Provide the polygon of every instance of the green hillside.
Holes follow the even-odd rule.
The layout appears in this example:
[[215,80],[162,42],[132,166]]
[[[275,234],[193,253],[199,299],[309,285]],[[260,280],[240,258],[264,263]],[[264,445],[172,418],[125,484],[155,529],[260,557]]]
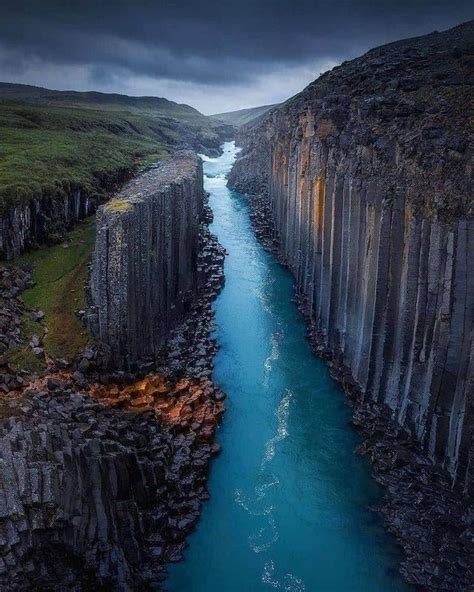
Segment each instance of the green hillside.
[[208,118],[187,104],[179,104],[162,97],[135,97],[113,93],[66,91],[60,91],[27,85],[0,82],[0,94],[2,98],[38,104],[54,106],[67,106],[84,107],[94,109],[119,110],[123,109],[140,112],[149,110],[157,115],[182,119],[197,120],[201,119],[203,122]]
[[58,196],[77,187],[93,195],[105,191],[110,182],[128,175],[141,166],[165,157],[175,148],[189,147],[201,150],[218,148],[223,138],[230,133],[230,128],[203,115],[191,107],[159,98],[55,91],[28,86],[0,83],[0,212],[17,203],[37,198]]
[[258,118],[277,105],[273,104],[271,105],[267,105],[223,113],[216,114],[209,116],[213,119],[236,127],[240,127]]

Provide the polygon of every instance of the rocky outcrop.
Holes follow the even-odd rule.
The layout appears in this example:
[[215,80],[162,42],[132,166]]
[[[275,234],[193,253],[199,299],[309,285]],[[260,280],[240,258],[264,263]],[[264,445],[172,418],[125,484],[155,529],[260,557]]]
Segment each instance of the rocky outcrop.
[[[237,191],[258,194],[257,207],[270,209],[274,246],[295,276],[298,295],[320,353],[328,356],[349,390],[397,425],[430,464],[443,472],[467,508],[474,489],[474,331],[474,209],[472,167],[474,83],[474,22],[450,30],[378,48],[321,76],[298,95],[272,111],[259,126],[244,128],[239,137],[244,147],[228,181]],[[444,566],[431,581],[428,562],[411,570],[411,579],[438,589],[463,589],[473,576],[470,570]],[[472,520],[466,512],[461,526],[459,509],[455,521],[464,533],[464,558],[473,540]],[[414,538],[429,535],[427,513]],[[461,578],[450,582],[447,571]],[[267,222],[261,233],[268,236],[270,228]],[[403,517],[392,515],[391,520],[405,521]],[[254,214],[257,223],[266,217]],[[401,539],[408,529],[399,529]],[[379,442],[385,431],[378,431]]]
[[[204,206],[197,263],[201,279],[199,295],[182,323],[171,331],[156,363],[160,364],[159,373],[145,375],[103,370],[100,350],[96,346],[86,349],[77,369],[61,360],[50,359],[45,376],[31,377],[25,372],[16,373],[0,359],[0,589],[20,592],[33,589],[81,592],[87,590],[159,590],[166,575],[166,563],[181,559],[187,536],[199,518],[202,501],[208,498],[206,483],[209,460],[220,450],[213,437],[224,406],[224,394],[210,381],[216,344],[211,336],[213,316],[212,301],[222,286],[224,251],[207,229],[209,210]],[[0,284],[8,305],[8,319],[26,311],[20,292],[31,283],[29,275],[12,267],[4,271]],[[19,337],[16,324],[6,338],[14,347]]]
[[126,179],[130,178],[132,171],[128,170],[121,170],[115,175],[101,181],[98,190],[92,194],[80,189],[72,189],[68,191],[58,190],[57,194],[46,197],[36,198],[7,208],[0,212],[0,259],[12,260],[28,249],[35,248],[42,244],[52,244],[61,240],[67,230],[73,227],[75,223],[94,213],[101,201],[105,201],[107,197],[121,186]]
[[223,409],[222,395],[210,381],[182,381],[174,383],[155,376],[134,384],[101,385],[82,393],[71,380],[54,378],[21,396],[12,393],[4,402],[8,412],[7,419],[3,408],[0,423],[0,588],[6,590],[116,590],[157,589],[164,576],[163,563],[180,559],[185,537],[198,518],[202,500],[208,497],[205,483],[209,458],[219,450],[212,442],[217,420]]
[[173,158],[158,165],[127,184],[114,200],[98,210],[96,244],[92,262],[90,327],[95,336],[110,347],[114,365],[130,366],[140,360],[158,353],[170,331],[190,309],[199,289],[199,272],[197,263],[201,225],[204,208],[202,162],[193,152],[182,151],[176,154]]

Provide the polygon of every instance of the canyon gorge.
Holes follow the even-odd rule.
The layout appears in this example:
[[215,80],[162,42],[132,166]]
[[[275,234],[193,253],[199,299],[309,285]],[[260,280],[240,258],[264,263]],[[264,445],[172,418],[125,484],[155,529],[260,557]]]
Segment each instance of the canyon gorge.
[[[0,272],[0,591],[160,590],[202,592],[428,591],[469,592],[474,589],[474,213],[473,187],[474,27],[473,20],[450,30],[384,45],[326,72],[285,103],[207,117],[185,105],[160,105],[160,129],[147,121],[147,134],[124,168],[117,167],[93,187],[73,187],[1,209],[0,254],[10,262]],[[28,296],[42,278],[20,253],[43,244],[47,270],[86,242],[66,242],[66,230],[94,212],[93,239],[67,296],[85,305],[74,312],[74,324],[59,326],[69,341],[79,326],[86,339],[69,358],[48,351],[49,313],[28,305]],[[98,126],[136,143],[136,112]],[[157,109],[156,103],[123,98],[131,109]],[[158,159],[148,143],[150,134],[166,148]],[[57,270],[44,303],[67,272]],[[40,88],[49,105],[66,98]]]

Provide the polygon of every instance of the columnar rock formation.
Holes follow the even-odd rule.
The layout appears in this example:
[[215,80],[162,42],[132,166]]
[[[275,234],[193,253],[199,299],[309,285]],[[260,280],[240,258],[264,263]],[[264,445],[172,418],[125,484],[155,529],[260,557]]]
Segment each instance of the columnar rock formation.
[[473,488],[474,356],[474,211],[472,169],[474,54],[474,22],[445,32],[396,43],[372,51],[325,74],[298,95],[270,113],[262,124],[241,133],[245,148],[232,173],[230,183],[240,191],[267,193],[283,258],[294,273],[299,293],[304,296],[321,345],[349,370],[360,391],[374,401],[386,403],[399,423],[407,427],[432,460],[440,463],[464,491]]
[[[56,591],[115,590],[160,590],[167,562],[181,560],[187,537],[198,519],[202,501],[208,498],[206,480],[210,458],[220,450],[213,437],[224,406],[224,395],[210,380],[215,343],[212,338],[212,301],[222,286],[224,252],[206,226],[211,217],[203,194],[201,160],[187,151],[129,184],[120,197],[99,213],[99,235],[93,271],[94,293],[103,309],[95,310],[96,327],[113,313],[120,330],[106,323],[103,335],[108,339],[117,364],[141,359],[142,354],[154,354],[166,339],[168,347],[159,358],[160,374],[144,375],[143,368],[138,373],[104,372],[103,347],[87,347],[79,364],[67,369],[67,361],[50,359],[44,376],[29,376],[23,370],[16,378],[5,357],[0,355],[0,487],[0,590],[24,591],[35,589]],[[20,314],[26,311],[19,293],[29,284],[29,274],[11,267],[2,274],[7,319],[19,320],[6,335],[7,344],[16,345]],[[84,358],[95,362],[83,367]],[[142,348],[141,337],[148,339]]]
[[97,234],[91,274],[91,309],[90,322],[93,333],[104,343],[110,346],[114,363],[121,366],[129,366],[140,360],[158,353],[170,331],[189,309],[197,294],[199,286],[198,253],[200,228],[204,205],[202,162],[193,152],[183,151],[128,183],[114,200],[100,208],[97,215]]
[[58,240],[71,225],[94,212],[97,206],[97,199],[87,195],[78,189],[61,197],[37,200],[14,206],[0,214],[0,258],[9,260],[21,254],[25,249],[34,247],[41,243]]
[[222,395],[209,380],[173,383],[155,376],[134,385],[116,384],[91,388],[91,394],[77,391],[73,380],[56,377],[37,383],[37,388],[21,395],[12,393],[3,399],[0,420],[0,590],[23,591],[37,589],[54,591],[73,590],[157,590],[163,577],[163,563],[180,559],[185,537],[197,520],[202,500],[208,497],[205,482],[209,458],[219,449],[212,442],[216,421],[223,408]]

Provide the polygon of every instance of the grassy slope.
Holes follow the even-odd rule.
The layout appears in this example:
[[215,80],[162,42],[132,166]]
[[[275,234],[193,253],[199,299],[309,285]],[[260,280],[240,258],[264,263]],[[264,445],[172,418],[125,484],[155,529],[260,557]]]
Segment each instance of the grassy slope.
[[[41,324],[49,330],[43,342],[47,354],[72,359],[88,342],[90,338],[76,315],[76,311],[84,308],[85,304],[83,287],[87,277],[88,264],[94,241],[94,218],[89,218],[67,234],[67,238],[63,243],[33,251],[16,259],[15,264],[32,270],[32,276],[36,285],[24,293],[23,298],[28,307],[41,310],[46,314]],[[18,366],[27,366],[35,370],[38,364],[32,364],[31,355],[27,344],[32,335],[37,334],[41,327],[36,323],[29,320],[30,316],[29,312],[24,316],[22,329],[25,346],[12,353],[10,360]]]
[[272,105],[268,105],[240,110],[236,111],[217,114],[209,116],[214,119],[236,127],[240,127],[252,121],[265,113],[275,106],[273,103]]
[[167,152],[167,145],[145,133],[140,134],[133,130],[130,123],[119,115],[86,110],[0,103],[0,135],[2,139],[0,146],[0,209],[36,197],[60,195],[62,191],[67,192],[74,188],[80,188],[92,194],[99,191],[103,179],[131,169],[141,160],[162,158]]
[[106,180],[131,171],[141,164],[146,164],[164,157],[176,146],[182,143],[215,141],[218,146],[217,132],[220,125],[192,108],[162,99],[129,97],[122,95],[107,95],[99,93],[67,93],[0,83],[0,212],[14,204],[36,198],[58,196],[75,188],[80,188],[91,194],[102,192]]

